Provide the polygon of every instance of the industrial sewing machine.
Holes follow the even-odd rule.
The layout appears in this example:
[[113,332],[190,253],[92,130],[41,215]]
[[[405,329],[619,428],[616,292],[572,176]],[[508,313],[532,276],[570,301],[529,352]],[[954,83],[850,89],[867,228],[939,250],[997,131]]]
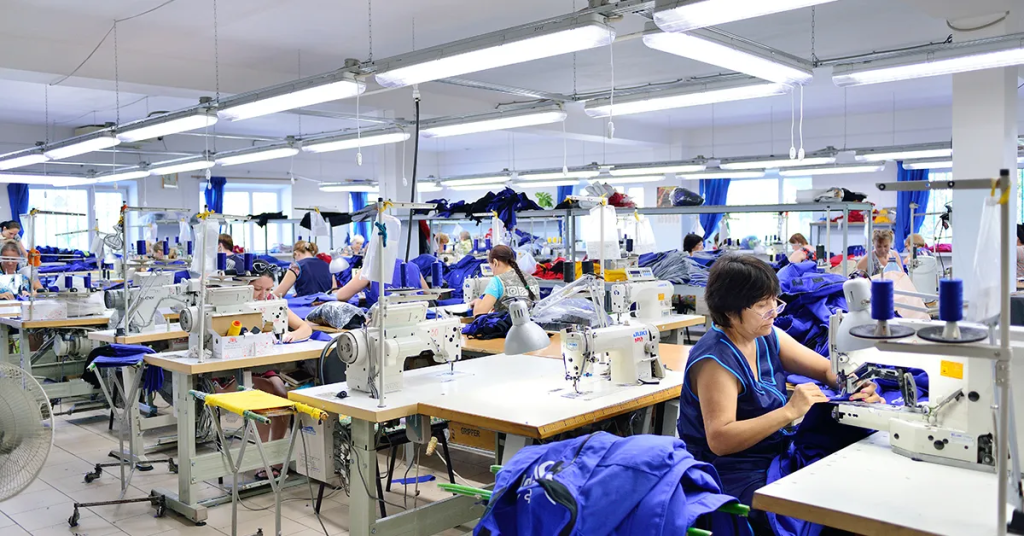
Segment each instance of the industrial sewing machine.
[[[261,355],[266,354],[288,329],[288,309],[286,300],[252,301],[253,291],[252,286],[206,287],[204,310],[200,312],[197,299],[193,297],[189,306],[181,310],[179,322],[182,330],[189,333],[189,351],[197,351],[200,345],[199,338],[204,337],[202,347],[211,349],[213,357],[228,357]],[[189,293],[195,295],[198,291],[198,282],[189,282]]]
[[483,294],[494,275],[492,270],[489,264],[485,263],[480,264],[481,276],[475,277],[466,277],[463,283],[463,293],[464,303],[469,303],[474,299],[478,298]]
[[[874,349],[874,341],[861,339],[850,335],[851,329],[875,324],[866,311],[870,300],[869,286],[866,280],[850,280],[843,285],[851,313],[832,315],[829,325],[831,365],[844,394],[856,392],[864,383],[879,379],[895,380],[903,397],[903,405],[843,402],[836,405],[832,413],[838,422],[867,429],[887,431],[893,451],[910,458],[948,465],[991,472],[995,470],[995,423],[992,410],[996,401],[993,386],[992,364],[988,361],[939,354],[903,353]],[[917,401],[915,378],[908,368],[922,369],[928,374],[929,402]],[[889,320],[894,324],[916,330],[930,326],[950,327],[941,322],[910,320]],[[900,341],[921,342],[907,338]]]
[[611,296],[610,304],[611,312],[621,314],[629,314],[632,306],[637,305],[632,316],[642,322],[655,322],[671,314],[671,301],[674,289],[673,285],[667,281],[657,280],[650,268],[631,267],[626,269],[627,282],[612,285],[610,292]]
[[655,383],[666,374],[660,359],[659,348],[660,332],[654,325],[638,324],[634,325],[621,325],[598,328],[571,328],[561,331],[562,351],[567,380],[572,382],[575,390],[579,393],[579,383],[582,378],[594,375],[594,368],[596,364],[608,365],[611,385],[635,385],[639,383]]
[[[128,324],[128,333],[137,333],[154,329],[160,322],[158,310],[165,307],[192,305],[189,295],[190,290],[189,283],[173,284],[173,273],[140,273],[135,274],[137,284],[129,289],[129,298],[127,315],[130,320]],[[125,292],[123,288],[104,291],[104,306],[114,311],[110,322],[116,326],[122,326],[125,313]]]
[[[371,309],[370,327],[346,332],[339,336],[337,352],[340,360],[347,364],[347,384],[352,389],[368,393],[377,398],[379,372],[384,372],[384,394],[401,390],[403,385],[402,372],[406,357],[418,356],[425,351],[432,351],[434,361],[441,364],[448,363],[453,367],[455,362],[461,359],[461,333],[462,325],[459,319],[454,317],[426,320],[428,305],[425,300],[406,303],[387,304],[384,322],[384,360],[379,359],[381,330],[376,319],[378,309]],[[376,370],[382,360],[384,371]]]

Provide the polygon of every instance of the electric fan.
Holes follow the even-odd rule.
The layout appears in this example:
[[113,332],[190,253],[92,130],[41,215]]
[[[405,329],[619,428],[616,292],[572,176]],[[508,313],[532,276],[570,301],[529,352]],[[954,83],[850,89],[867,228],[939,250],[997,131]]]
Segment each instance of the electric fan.
[[52,445],[54,433],[52,410],[47,397],[40,384],[23,370],[6,363],[0,363],[0,502],[12,497],[30,485],[43,467]]

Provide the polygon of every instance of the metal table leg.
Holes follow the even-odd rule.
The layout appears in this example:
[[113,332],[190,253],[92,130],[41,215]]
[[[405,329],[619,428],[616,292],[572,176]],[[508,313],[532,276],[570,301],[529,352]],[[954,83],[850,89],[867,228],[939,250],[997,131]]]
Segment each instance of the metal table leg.
[[375,473],[371,470],[370,461],[376,462],[376,452],[373,441],[374,435],[374,423],[354,418],[351,421],[352,453],[350,464],[350,487],[351,491],[350,504],[350,536],[368,536],[376,531],[371,528],[377,518],[371,488],[367,488],[368,478],[373,478]]
[[178,433],[177,456],[179,461],[178,476],[178,489],[176,493],[168,490],[154,490],[153,494],[165,495],[167,507],[198,524],[204,524],[208,514],[207,509],[195,500],[195,486],[197,477],[193,476],[196,453],[196,424],[195,403],[189,392],[194,386],[195,377],[191,375],[172,371],[172,381],[174,381],[174,402],[177,412],[177,429]]

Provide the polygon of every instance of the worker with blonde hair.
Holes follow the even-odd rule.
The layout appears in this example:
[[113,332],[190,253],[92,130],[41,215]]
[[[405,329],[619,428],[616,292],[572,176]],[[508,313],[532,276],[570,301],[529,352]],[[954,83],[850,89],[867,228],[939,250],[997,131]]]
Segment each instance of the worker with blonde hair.
[[330,267],[328,263],[317,257],[318,251],[317,244],[300,239],[293,247],[293,262],[274,291],[275,295],[282,297],[294,287],[296,297],[328,292],[334,288],[335,283],[330,271]]
[[873,249],[857,263],[857,270],[866,271],[870,277],[888,271],[904,271],[903,261],[892,249],[894,238],[893,231],[886,229],[874,229],[872,240]]

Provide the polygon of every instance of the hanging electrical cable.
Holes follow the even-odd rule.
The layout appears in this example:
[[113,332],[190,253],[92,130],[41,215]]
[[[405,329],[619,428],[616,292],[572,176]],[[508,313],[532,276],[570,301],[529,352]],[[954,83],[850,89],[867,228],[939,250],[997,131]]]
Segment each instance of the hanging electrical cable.
[[796,121],[795,110],[795,96],[793,91],[791,89],[790,93],[791,99],[791,146],[789,152],[789,159],[796,159],[797,153],[795,145],[795,125]]
[[610,63],[611,85],[609,105],[609,113],[607,125],[607,139],[614,139],[614,121],[613,123],[614,109],[615,83],[614,58],[614,34],[610,43],[608,44],[610,56]]
[[[417,171],[418,165],[418,153],[420,126],[420,106],[421,96],[417,85],[413,85],[413,92],[415,115],[414,150],[411,191],[410,195],[413,202],[415,201],[416,197]],[[409,220],[409,228],[405,258],[405,262],[409,261],[410,250],[413,233],[413,226],[414,211],[410,211]]]
[[804,86],[800,86],[800,117],[799,126],[800,148],[797,156],[799,160],[803,160],[805,156],[803,128],[804,116]]

